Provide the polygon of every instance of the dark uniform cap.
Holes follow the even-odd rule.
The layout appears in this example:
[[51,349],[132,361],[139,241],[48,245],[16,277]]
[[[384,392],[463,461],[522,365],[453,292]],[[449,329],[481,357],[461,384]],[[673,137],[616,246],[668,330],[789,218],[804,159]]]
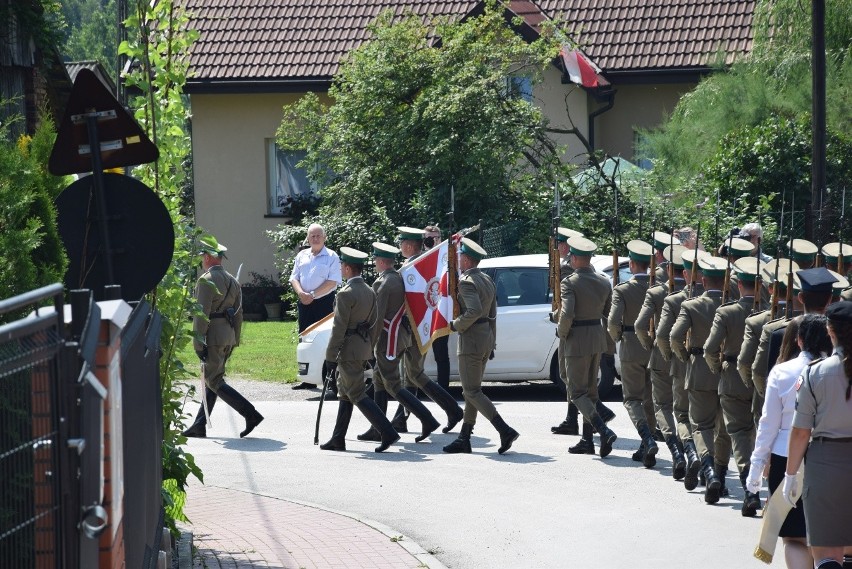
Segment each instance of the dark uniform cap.
[[227,247],[219,243],[213,235],[206,235],[198,239],[199,249],[199,254],[207,254],[218,257],[226,257],[225,252],[227,251]]
[[829,305],[825,313],[826,317],[833,322],[838,322],[847,323],[852,322],[852,302],[846,301],[841,301]]
[[834,271],[827,269],[830,274],[836,279],[832,286],[832,291],[833,297],[838,298],[840,297],[843,290],[849,287],[849,282],[847,278]]
[[597,248],[597,245],[589,239],[582,237],[576,236],[571,238],[567,241],[571,254],[578,256],[592,256]]
[[734,238],[725,239],[724,244],[728,249],[728,255],[734,257],[744,257],[749,255],[754,248],[754,246],[751,242],[744,239],[734,237]]
[[751,256],[738,259],[734,262],[732,268],[736,273],[738,278],[743,281],[747,281],[751,282],[756,281],[759,271],[759,265],[763,264],[755,257],[749,257]]
[[667,233],[659,231],[655,231],[653,234],[653,246],[657,249],[662,250],[671,245],[681,245],[680,241],[677,237]]
[[562,242],[566,242],[572,237],[583,237],[582,233],[574,230],[563,227],[557,227],[557,241]]
[[[823,246],[821,251],[825,259],[826,263],[836,264],[841,254],[840,250],[842,245],[838,242],[832,242],[834,243],[829,243]],[[844,261],[844,265],[847,265],[852,262],[852,245],[844,243],[842,246],[842,254]]]
[[477,260],[483,260],[487,255],[487,251],[477,243],[467,238],[462,238],[460,249],[461,253],[469,256]]
[[[693,263],[696,255],[696,249],[688,249],[684,248],[681,254],[681,260],[682,260],[684,269],[688,270],[692,270]],[[699,260],[705,257],[711,257],[712,255],[706,251],[698,250],[697,252],[697,256]]]
[[801,283],[801,290],[804,292],[826,292],[831,291],[836,280],[826,268],[822,267],[800,270],[796,273]]
[[720,257],[709,256],[699,257],[698,264],[698,268],[704,276],[711,277],[724,277],[726,271],[728,266],[728,261]]
[[628,255],[630,259],[640,262],[649,262],[654,252],[651,245],[641,240],[632,240],[627,243]]
[[359,264],[363,265],[368,260],[368,254],[349,247],[341,247],[339,257],[342,262],[353,264]]
[[664,259],[669,262],[676,267],[683,267],[683,262],[682,255],[687,249],[681,245],[674,244],[676,245],[666,247],[663,253]]
[[423,240],[425,233],[424,229],[402,226],[396,227],[399,232],[399,240],[415,240],[419,241]]
[[373,248],[373,257],[380,257],[392,259],[396,259],[396,258],[400,251],[397,247],[387,244],[379,242],[375,242],[372,244]]
[[804,239],[794,239],[787,242],[786,245],[793,259],[807,262],[809,261],[814,261],[819,248],[813,243]]
[[761,278],[764,283],[771,284],[775,281],[775,271],[776,263],[778,266],[778,279],[781,285],[786,285],[787,281],[786,275],[790,272],[796,272],[800,270],[799,266],[796,262],[786,258],[773,259],[764,264],[761,264]]

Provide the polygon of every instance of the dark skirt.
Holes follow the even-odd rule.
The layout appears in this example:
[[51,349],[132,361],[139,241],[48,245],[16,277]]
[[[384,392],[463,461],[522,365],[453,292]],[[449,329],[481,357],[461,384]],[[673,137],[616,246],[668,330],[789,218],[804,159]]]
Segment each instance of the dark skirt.
[[[797,507],[790,510],[779,532],[779,537],[785,537],[806,538],[806,525],[802,499],[800,498],[797,503]],[[770,459],[770,467],[768,481],[770,493],[775,493],[776,490],[781,491],[780,487],[782,486],[787,462],[787,457],[782,456],[772,453]]]
[[803,493],[809,545],[820,547],[834,547],[852,544],[852,484],[850,484],[850,472],[852,472],[852,442],[839,442],[812,440],[807,450]]

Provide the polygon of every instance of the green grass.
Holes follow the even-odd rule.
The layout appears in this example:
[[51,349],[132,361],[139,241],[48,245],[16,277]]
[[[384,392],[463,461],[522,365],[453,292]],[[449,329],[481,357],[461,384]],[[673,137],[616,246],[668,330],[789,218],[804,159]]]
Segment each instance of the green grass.
[[[296,359],[297,321],[267,321],[265,322],[243,322],[240,346],[235,349],[226,367],[226,377],[283,383],[292,383],[296,381],[298,371]],[[200,374],[200,366],[191,344],[179,355],[189,371]]]

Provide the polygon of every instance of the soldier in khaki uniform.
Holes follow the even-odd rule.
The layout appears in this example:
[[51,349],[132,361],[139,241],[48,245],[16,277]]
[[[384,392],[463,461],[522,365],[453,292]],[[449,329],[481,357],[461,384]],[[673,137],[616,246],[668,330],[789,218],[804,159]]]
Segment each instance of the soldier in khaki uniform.
[[655,458],[658,448],[649,426],[644,407],[646,392],[650,392],[651,386],[650,374],[648,368],[650,352],[638,341],[634,326],[648,290],[649,280],[648,269],[653,250],[651,245],[640,240],[633,240],[627,243],[630,270],[633,275],[632,279],[614,286],[608,320],[608,331],[613,340],[620,343],[619,353],[622,373],[623,403],[641,439],[640,451],[641,459],[646,468],[651,468],[657,464]]
[[[426,407],[409,391],[401,388],[398,357],[411,342],[410,335],[402,333],[402,321],[404,317],[405,290],[402,278],[394,267],[395,260],[400,251],[392,245],[376,242],[373,245],[373,258],[379,275],[372,285],[377,301],[377,310],[380,320],[376,327],[375,340],[373,351],[376,361],[373,374],[374,400],[383,413],[386,412],[389,396],[398,401],[422,422],[422,434],[414,438],[416,442],[422,441],[441,425]],[[358,436],[358,440],[366,440],[380,442],[381,438],[377,430],[372,426],[368,431]]]
[[801,270],[803,270],[815,267],[817,254],[820,250],[814,243],[808,240],[795,238],[786,243],[789,252],[789,256],[798,264]]
[[592,428],[597,429],[601,439],[600,456],[605,457],[611,452],[613,444],[617,438],[616,434],[608,428],[596,409],[597,397],[597,378],[601,354],[606,348],[606,334],[602,322],[608,315],[612,296],[612,291],[609,281],[590,266],[591,257],[598,246],[584,237],[573,237],[568,240],[571,264],[574,268],[574,273],[560,283],[562,303],[558,319],[557,334],[560,340],[559,353],[566,361],[565,366],[569,382],[568,387],[571,399],[584,417],[581,442],[568,450],[573,454],[594,454],[594,443],[592,439]]
[[709,334],[715,313],[721,302],[727,260],[716,257],[704,257],[697,260],[705,291],[701,296],[684,301],[670,335],[671,346],[674,354],[682,361],[687,363],[686,385],[689,397],[689,412],[695,442],[699,453],[706,482],[705,503],[712,504],[717,503],[722,492],[724,476],[730,454],[730,441],[723,424],[718,392],[719,386],[719,376],[712,371],[703,357],[703,346]]
[[366,396],[364,378],[365,363],[372,357],[372,347],[378,332],[378,318],[376,296],[372,288],[366,284],[361,274],[368,255],[360,251],[347,247],[340,247],[341,273],[347,283],[338,291],[334,305],[334,314],[331,334],[326,352],[326,368],[332,373],[338,370],[338,394],[339,404],[337,418],[331,439],[319,447],[323,450],[346,451],[345,438],[353,411],[353,405],[357,407],[380,434],[381,444],[374,450],[381,453],[400,438],[382,411],[373,400]]
[[[739,259],[750,256],[755,247],[750,241],[737,237],[733,237],[724,240],[720,248],[720,257],[725,258],[731,263],[735,262]],[[739,298],[739,291],[737,285],[738,275],[732,271],[729,276],[730,282],[726,283],[727,287],[727,291],[725,301],[736,300]]]
[[[674,390],[671,364],[663,355],[655,340],[657,333],[656,328],[660,325],[662,312],[666,297],[669,293],[670,276],[675,290],[683,289],[684,284],[681,255],[685,250],[680,244],[672,247],[665,247],[662,256],[666,261],[667,277],[663,283],[650,287],[645,296],[642,308],[634,324],[636,337],[643,346],[650,351],[648,366],[650,372],[654,405],[657,422],[672,456],[672,474],[676,481],[684,478],[686,465],[682,443],[678,436],[673,408],[674,402]],[[675,321],[673,316],[669,327]],[[655,235],[655,248],[657,243]]]
[[227,248],[210,235],[199,240],[203,272],[196,284],[196,297],[204,315],[196,315],[193,320],[194,348],[201,361],[205,384],[203,394],[204,400],[193,424],[182,433],[185,437],[206,438],[207,413],[211,413],[216,402],[220,398],[246,419],[246,428],[240,433],[240,437],[246,437],[264,418],[251,403],[224,381],[225,366],[234,348],[239,345],[243,316],[241,287],[234,277],[223,268],[222,263]]
[[744,517],[754,517],[760,505],[759,495],[746,490],[746,482],[750,468],[750,457],[754,448],[755,428],[752,412],[752,390],[742,380],[736,368],[736,364],[743,338],[745,320],[755,307],[756,280],[759,273],[759,260],[754,257],[746,257],[737,260],[732,269],[736,273],[739,299],[722,305],[717,309],[709,335],[704,344],[704,357],[711,371],[720,375],[719,394],[726,429],[731,438],[734,457],[745,496],[741,512]]
[[461,314],[449,324],[452,330],[459,333],[458,349],[459,374],[465,400],[464,418],[459,438],[442,449],[448,453],[471,453],[470,439],[478,412],[482,413],[498,431],[500,438],[499,454],[504,454],[519,437],[519,433],[509,426],[498,413],[494,405],[482,391],[481,386],[486,365],[496,349],[496,321],[497,311],[496,288],[490,277],[478,268],[478,263],[488,255],[483,248],[471,240],[463,237],[460,248],[460,268],[462,272],[458,282],[458,300]]
[[[560,424],[551,428],[552,434],[569,435],[579,435],[578,412],[577,408],[570,400],[570,395],[567,389],[568,381],[564,358],[557,356],[561,380],[566,384],[566,394],[568,398],[568,412],[565,420]],[[557,234],[558,251],[561,259],[559,283],[574,272],[569,260],[569,248],[567,244],[568,239],[575,236],[582,237],[582,233],[563,227],[558,227]],[[606,406],[599,400],[597,404],[597,410],[605,422],[611,421],[615,416],[614,412]],[[559,312],[551,314],[551,321],[556,321]]]

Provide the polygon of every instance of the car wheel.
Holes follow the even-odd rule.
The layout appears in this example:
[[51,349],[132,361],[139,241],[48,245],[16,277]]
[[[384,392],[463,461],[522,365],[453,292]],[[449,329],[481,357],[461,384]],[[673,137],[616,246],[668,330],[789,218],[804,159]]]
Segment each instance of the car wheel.
[[550,371],[550,378],[554,385],[555,385],[562,395],[567,395],[567,387],[565,383],[561,378],[559,372],[559,367],[558,352],[554,354],[551,362]]
[[611,355],[603,354],[600,363],[600,372],[598,380],[598,395],[601,400],[604,400],[612,390],[616,377],[615,358]]

